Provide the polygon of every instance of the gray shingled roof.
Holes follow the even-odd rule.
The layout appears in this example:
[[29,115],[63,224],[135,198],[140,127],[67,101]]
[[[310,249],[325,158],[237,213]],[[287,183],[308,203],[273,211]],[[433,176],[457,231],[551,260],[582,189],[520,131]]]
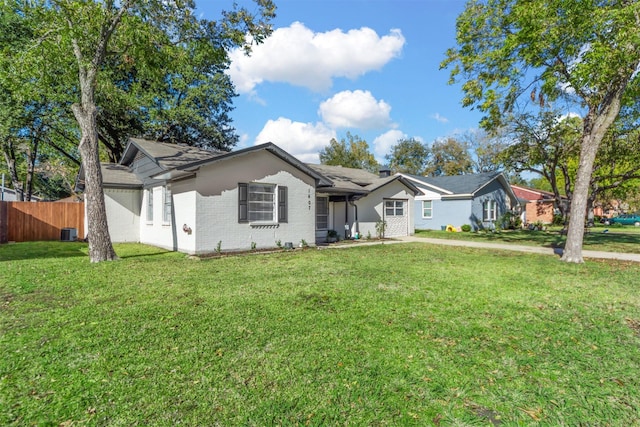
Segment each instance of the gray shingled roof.
[[134,160],[129,157],[135,156],[138,148],[151,158],[155,159],[159,166],[166,170],[174,169],[182,166],[211,159],[227,153],[223,151],[204,150],[196,147],[176,144],[163,143],[136,138],[130,138],[135,145],[130,144],[122,159],[120,164],[128,164]]
[[309,167],[330,180],[334,185],[327,188],[319,188],[318,191],[331,192],[366,194],[372,192],[381,187],[395,180],[399,180],[406,186],[416,193],[419,191],[411,182],[404,177],[393,175],[395,176],[381,177],[374,173],[361,169],[350,168],[341,166],[334,166],[318,164],[306,164]]
[[343,191],[361,193],[367,193],[370,191],[366,187],[379,182],[382,180],[378,175],[361,169],[350,168],[341,166],[335,166],[316,164],[307,164],[308,167],[332,181],[333,185],[331,189],[335,191]]
[[115,187],[138,187],[142,186],[142,181],[131,171],[129,167],[123,165],[108,163],[101,164],[101,169],[104,185]]
[[[454,194],[473,194],[488,183],[501,175],[501,172],[489,172],[485,173],[448,176],[428,177],[413,175],[407,175],[419,182],[442,189]],[[434,191],[438,192],[437,190],[433,189]]]

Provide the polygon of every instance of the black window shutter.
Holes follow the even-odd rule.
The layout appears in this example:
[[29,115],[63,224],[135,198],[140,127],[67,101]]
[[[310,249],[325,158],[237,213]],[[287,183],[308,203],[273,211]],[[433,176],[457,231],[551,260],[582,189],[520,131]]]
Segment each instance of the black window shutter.
[[242,223],[244,222],[248,222],[249,218],[248,217],[248,183],[238,183],[238,193],[239,197],[238,204],[238,222]]
[[283,223],[288,222],[288,199],[287,201],[288,194],[288,190],[286,186],[278,186],[278,222]]

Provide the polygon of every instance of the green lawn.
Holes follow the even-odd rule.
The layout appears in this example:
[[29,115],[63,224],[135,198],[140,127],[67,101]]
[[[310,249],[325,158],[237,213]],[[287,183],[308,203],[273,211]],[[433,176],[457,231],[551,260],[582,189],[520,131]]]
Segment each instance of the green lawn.
[[1,245],[0,254],[0,425],[103,426],[160,425],[280,425],[435,426],[592,425],[631,426],[640,421],[640,264],[591,260],[582,265],[560,263],[556,257],[449,247],[415,243],[223,257],[199,260],[141,245],[116,245],[121,261],[89,264],[85,244],[52,242]]
[[[509,243],[550,247],[563,247],[567,237],[560,233],[561,227],[550,227],[548,231],[510,230],[495,232],[452,232],[429,230],[416,230],[416,236],[420,237],[437,238],[455,240],[469,240],[499,243]],[[629,253],[640,253],[640,229],[632,226],[598,226],[592,228],[584,235],[583,248],[589,250]]]

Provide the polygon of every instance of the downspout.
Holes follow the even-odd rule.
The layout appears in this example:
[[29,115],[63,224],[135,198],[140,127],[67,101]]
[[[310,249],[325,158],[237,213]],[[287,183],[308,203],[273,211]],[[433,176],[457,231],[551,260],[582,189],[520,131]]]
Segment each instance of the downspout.
[[344,231],[345,237],[344,235],[345,240],[349,238],[348,231],[350,227],[349,228],[348,214],[349,196],[345,194],[345,224]]
[[349,205],[353,206],[354,208],[354,229],[352,235],[353,236],[355,237],[357,235],[358,231],[358,208],[356,204],[352,201],[348,201]]

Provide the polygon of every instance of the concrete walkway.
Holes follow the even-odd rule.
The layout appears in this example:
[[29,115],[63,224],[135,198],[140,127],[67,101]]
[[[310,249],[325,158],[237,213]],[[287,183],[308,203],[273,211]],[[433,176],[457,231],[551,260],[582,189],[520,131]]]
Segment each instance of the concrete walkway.
[[[529,246],[523,245],[495,243],[474,241],[454,240],[443,239],[425,238],[413,236],[408,236],[397,239],[403,242],[418,242],[441,245],[456,246],[517,251],[521,252],[541,254],[561,256],[563,252],[562,248],[556,248]],[[599,251],[587,250],[582,250],[583,258],[606,259],[611,259],[636,262],[640,262],[640,254],[630,253],[620,253]]]
[[[557,256],[561,257],[563,252],[562,248],[555,248],[531,246],[512,244],[497,243],[474,241],[454,240],[418,237],[416,236],[406,236],[391,240],[377,241],[362,241],[344,245],[324,246],[318,248],[347,248],[357,246],[361,246],[381,244],[394,244],[410,242],[425,243],[440,245],[491,249],[496,250],[504,250]],[[587,250],[582,250],[583,258],[598,259],[610,259],[635,262],[640,262],[640,254],[630,253],[621,253]]]

